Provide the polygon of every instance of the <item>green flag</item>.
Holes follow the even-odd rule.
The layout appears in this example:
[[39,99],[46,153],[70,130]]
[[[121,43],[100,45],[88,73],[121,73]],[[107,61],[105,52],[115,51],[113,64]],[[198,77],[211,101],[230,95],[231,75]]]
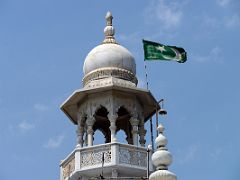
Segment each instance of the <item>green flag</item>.
[[179,47],[173,46],[169,46],[154,42],[143,40],[144,52],[144,60],[174,60],[180,63],[184,63],[187,59],[187,54],[184,49]]

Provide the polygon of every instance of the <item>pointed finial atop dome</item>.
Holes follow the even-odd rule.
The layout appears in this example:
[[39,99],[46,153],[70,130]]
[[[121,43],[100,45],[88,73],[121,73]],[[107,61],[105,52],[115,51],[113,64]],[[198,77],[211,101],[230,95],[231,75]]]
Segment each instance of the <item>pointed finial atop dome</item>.
[[165,129],[163,125],[161,123],[157,128],[157,129],[159,133],[158,137],[155,139],[155,143],[157,147],[157,148],[166,149],[168,149],[164,146],[166,146],[168,142],[167,139],[163,134],[164,129]]
[[157,138],[155,139],[155,143],[157,147],[156,153],[155,151],[152,156],[152,161],[153,163],[156,167],[157,171],[153,172],[150,176],[149,179],[152,180],[177,180],[177,178],[175,174],[169,171],[168,172],[168,167],[172,162],[172,157],[171,153],[167,150],[166,146],[167,144],[167,140],[165,136],[163,135],[164,127],[161,123],[157,128],[159,132],[159,134]]
[[163,132],[165,129],[163,125],[161,124],[160,123],[158,127],[157,128],[157,129],[159,132],[159,133],[163,134]]
[[112,26],[112,21],[113,17],[111,12],[109,11],[108,11],[105,17],[106,18],[107,26]]
[[103,42],[104,43],[115,43],[116,45],[116,41],[114,37],[115,31],[114,27],[112,25],[112,21],[113,17],[111,12],[109,11],[108,11],[105,17],[106,21],[106,27],[104,29],[105,38]]

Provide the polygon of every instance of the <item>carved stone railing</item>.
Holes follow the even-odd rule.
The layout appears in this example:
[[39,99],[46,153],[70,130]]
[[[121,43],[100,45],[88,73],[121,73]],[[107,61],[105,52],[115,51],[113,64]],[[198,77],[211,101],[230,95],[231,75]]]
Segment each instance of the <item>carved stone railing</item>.
[[81,156],[80,167],[83,168],[90,166],[99,165],[97,164],[101,165],[102,164],[103,156],[104,158],[104,163],[111,163],[111,145],[107,144],[109,145],[93,146],[89,148],[86,148],[82,150],[79,151],[81,151],[80,156]]
[[119,144],[119,163],[122,164],[126,164],[130,165],[137,166],[144,168],[148,167],[147,166],[147,152],[145,148],[144,149],[142,148],[126,145],[121,144],[120,146]]
[[[114,143],[109,143],[88,147],[76,148],[66,159],[62,161],[60,165],[61,169],[61,180],[65,180],[75,174],[75,172],[85,171],[91,170],[91,173],[93,173],[94,169],[98,169],[102,167],[103,162],[102,161],[104,156],[104,167],[112,167],[116,168],[120,166],[127,169],[132,168],[141,170],[147,170],[147,149],[145,148],[126,144]],[[150,162],[150,171],[152,170],[152,166]]]
[[70,154],[66,159],[66,160],[61,163],[61,170],[62,178],[63,180],[70,176],[73,172],[75,169],[75,156],[74,152]]

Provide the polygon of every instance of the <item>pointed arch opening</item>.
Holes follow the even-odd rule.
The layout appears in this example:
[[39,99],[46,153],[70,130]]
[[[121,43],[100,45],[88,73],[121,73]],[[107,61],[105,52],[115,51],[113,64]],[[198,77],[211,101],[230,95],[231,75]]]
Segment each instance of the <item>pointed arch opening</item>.
[[116,135],[117,139],[120,143],[127,144],[128,144],[126,132],[124,130],[120,129],[121,130],[117,131]]
[[101,130],[97,129],[94,133],[94,136],[93,145],[104,144],[105,142],[105,136],[103,132]]
[[[101,105],[96,111],[94,115],[95,119],[95,122],[93,126],[94,133],[94,137],[95,145],[99,143],[103,144],[104,143],[109,143],[110,141],[110,129],[109,131],[110,122],[108,120],[107,116],[109,112],[108,111],[105,107]],[[103,136],[101,135],[102,133],[103,135]],[[100,135],[102,136],[97,136]]]
[[[131,115],[127,109],[123,106],[120,106],[120,107],[117,112],[118,116],[116,123],[117,129],[117,136],[121,136],[117,138],[119,142],[126,142],[128,144],[133,144],[132,139],[132,135],[131,130],[132,132],[132,127],[129,120],[131,116]],[[120,137],[123,136],[125,137]]]

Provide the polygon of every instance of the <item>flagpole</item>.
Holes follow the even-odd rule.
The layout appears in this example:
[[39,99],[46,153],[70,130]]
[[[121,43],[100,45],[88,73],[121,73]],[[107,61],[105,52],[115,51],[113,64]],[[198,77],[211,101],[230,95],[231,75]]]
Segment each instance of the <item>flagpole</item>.
[[[153,152],[154,150],[154,143],[153,138],[154,140],[153,133],[153,126],[152,117],[150,117],[150,127],[151,137],[151,141]],[[144,66],[145,72],[146,82],[147,90],[149,90],[148,76],[146,62],[144,58]]]
[[[151,139],[152,149],[154,152],[154,148],[153,135],[153,126],[152,117],[150,117],[150,127]],[[144,64],[145,74],[145,78],[147,90],[149,90],[148,75],[147,71],[147,67],[145,59],[145,55],[144,58]],[[143,49],[144,51],[144,46]]]
[[145,59],[144,58],[144,62],[145,76],[146,84],[147,90],[149,90],[149,86],[148,79],[147,67]]

